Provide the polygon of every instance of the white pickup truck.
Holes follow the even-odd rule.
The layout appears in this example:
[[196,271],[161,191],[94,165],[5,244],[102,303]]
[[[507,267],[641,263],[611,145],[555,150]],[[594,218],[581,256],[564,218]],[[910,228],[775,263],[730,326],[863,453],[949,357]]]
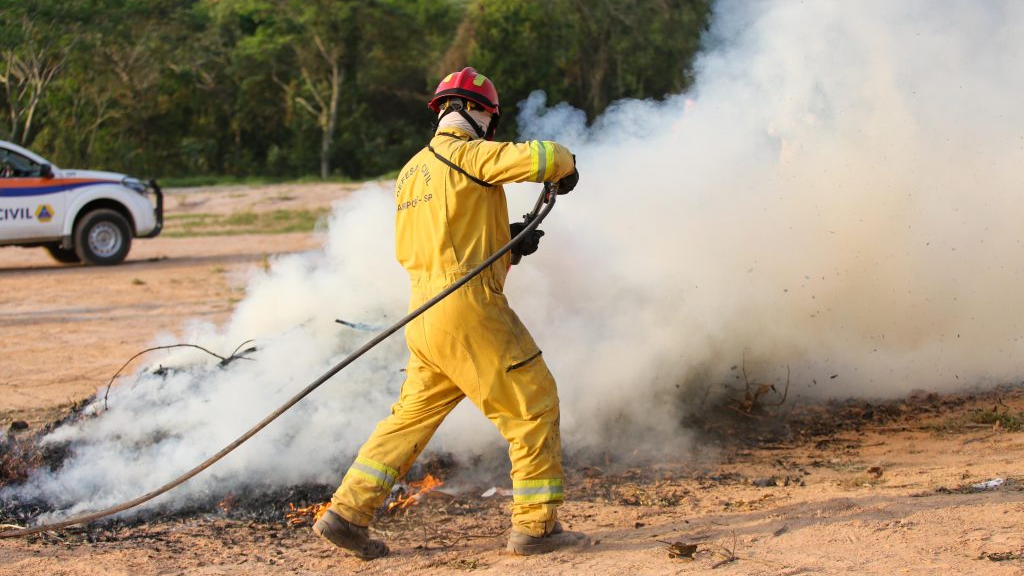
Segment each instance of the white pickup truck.
[[159,234],[163,225],[163,193],[155,181],[143,182],[123,174],[95,171],[59,169],[43,158],[15,144],[0,140],[0,246],[45,247],[56,260],[65,263],[83,262],[92,265],[114,265],[122,262],[128,254],[133,238],[151,238]]

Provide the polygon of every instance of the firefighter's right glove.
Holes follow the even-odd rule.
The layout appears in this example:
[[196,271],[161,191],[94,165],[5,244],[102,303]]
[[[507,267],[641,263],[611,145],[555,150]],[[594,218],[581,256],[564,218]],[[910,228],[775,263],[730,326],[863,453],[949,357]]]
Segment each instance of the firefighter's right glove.
[[[511,253],[519,258],[513,258],[515,264],[523,256],[531,255],[538,250],[540,239],[545,233],[541,230],[536,229],[526,235],[523,239],[512,248]],[[510,232],[512,237],[515,237],[525,229],[526,224],[522,222],[515,222],[510,224]]]

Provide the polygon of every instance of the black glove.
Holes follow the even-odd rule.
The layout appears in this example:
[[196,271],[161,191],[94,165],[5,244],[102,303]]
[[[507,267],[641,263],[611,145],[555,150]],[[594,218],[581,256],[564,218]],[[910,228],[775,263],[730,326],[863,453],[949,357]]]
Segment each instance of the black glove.
[[[513,263],[517,263],[522,256],[526,256],[535,253],[539,247],[540,238],[545,234],[542,230],[535,229],[531,233],[526,235],[521,241],[512,248],[511,252],[513,255]],[[526,228],[526,224],[522,222],[515,222],[510,224],[510,234],[514,238]]]
[[574,167],[573,173],[561,179],[558,183],[558,195],[565,194],[573,190],[579,181],[579,171]]

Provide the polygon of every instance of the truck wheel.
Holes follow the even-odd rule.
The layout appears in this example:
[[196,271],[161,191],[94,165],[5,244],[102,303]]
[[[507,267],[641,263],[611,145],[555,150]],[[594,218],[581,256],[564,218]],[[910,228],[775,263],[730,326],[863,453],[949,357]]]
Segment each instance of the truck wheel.
[[121,263],[128,254],[131,244],[131,230],[127,220],[118,212],[108,209],[98,209],[85,214],[76,224],[74,232],[74,242],[76,255],[84,262],[91,265],[113,265]]
[[50,255],[58,262],[71,264],[72,263],[79,263],[81,260],[73,249],[63,249],[60,244],[47,244],[46,248]]

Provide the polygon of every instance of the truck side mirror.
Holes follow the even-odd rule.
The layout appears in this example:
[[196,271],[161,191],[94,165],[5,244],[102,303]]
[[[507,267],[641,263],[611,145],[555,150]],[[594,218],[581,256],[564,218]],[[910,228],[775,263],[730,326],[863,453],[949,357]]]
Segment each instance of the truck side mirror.
[[53,178],[54,176],[53,169],[51,164],[42,164],[40,167],[40,176],[44,178]]

